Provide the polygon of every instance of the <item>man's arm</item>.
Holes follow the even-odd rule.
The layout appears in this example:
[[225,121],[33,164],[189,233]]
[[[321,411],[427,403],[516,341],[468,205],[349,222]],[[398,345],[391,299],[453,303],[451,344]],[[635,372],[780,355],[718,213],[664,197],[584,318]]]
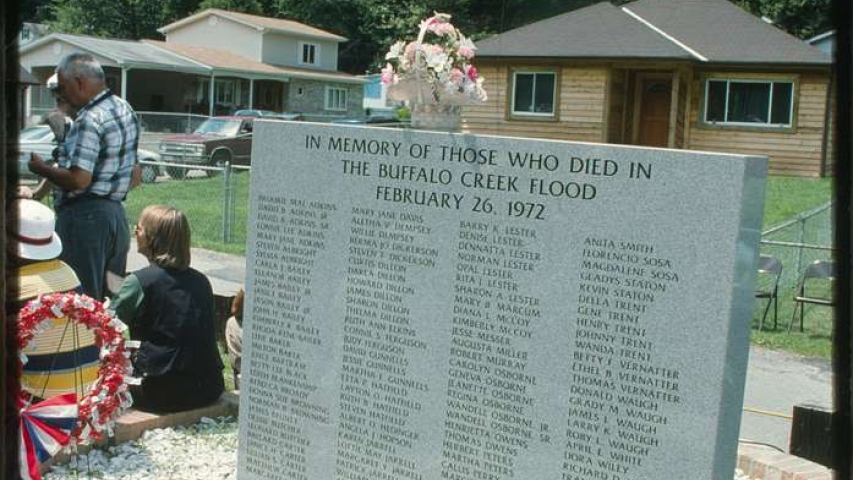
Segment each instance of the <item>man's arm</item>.
[[28,167],[31,172],[43,177],[61,189],[68,191],[78,191],[86,188],[92,183],[92,173],[77,167],[72,167],[68,169],[57,167],[53,167],[44,162],[38,154],[32,152],[31,159],[28,163]]

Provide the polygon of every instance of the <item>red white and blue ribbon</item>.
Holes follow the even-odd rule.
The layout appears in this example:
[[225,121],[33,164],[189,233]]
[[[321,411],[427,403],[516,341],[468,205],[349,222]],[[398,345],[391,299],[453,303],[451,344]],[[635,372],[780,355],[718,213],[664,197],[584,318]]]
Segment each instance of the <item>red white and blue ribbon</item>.
[[78,405],[76,393],[70,393],[49,398],[34,405],[20,409],[20,460],[22,480],[41,480],[39,465],[52,457],[71,441],[71,433],[76,427],[78,420]]

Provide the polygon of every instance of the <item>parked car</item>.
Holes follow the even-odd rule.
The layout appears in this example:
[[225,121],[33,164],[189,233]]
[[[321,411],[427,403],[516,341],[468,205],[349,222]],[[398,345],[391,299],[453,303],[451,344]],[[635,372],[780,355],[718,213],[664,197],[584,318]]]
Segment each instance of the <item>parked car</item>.
[[247,109],[238,110],[233,114],[236,116],[245,116],[258,118],[286,120],[298,121],[303,119],[302,114],[301,113],[277,112],[269,110]]
[[357,125],[384,126],[395,127],[402,126],[402,124],[398,118],[394,116],[369,116],[365,117],[344,118],[334,120],[330,123],[336,124]]
[[[250,161],[252,130],[254,117],[246,116],[218,116],[210,118],[201,124],[193,133],[168,137],[161,142],[158,150],[164,163],[173,163],[177,166],[165,166],[166,172],[175,179],[183,179],[188,168],[178,165],[223,166],[227,163],[235,165],[249,165]],[[207,170],[208,176],[216,175],[218,171]]]
[[[24,128],[19,134],[19,148],[18,169],[19,177],[25,179],[34,179],[39,177],[30,172],[27,165],[33,152],[37,154],[46,161],[53,161],[53,153],[57,146],[53,133],[48,125],[38,125]],[[160,172],[156,165],[142,164],[142,180],[146,183],[153,183]],[[139,161],[160,162],[160,156],[155,152],[139,148],[137,152]]]

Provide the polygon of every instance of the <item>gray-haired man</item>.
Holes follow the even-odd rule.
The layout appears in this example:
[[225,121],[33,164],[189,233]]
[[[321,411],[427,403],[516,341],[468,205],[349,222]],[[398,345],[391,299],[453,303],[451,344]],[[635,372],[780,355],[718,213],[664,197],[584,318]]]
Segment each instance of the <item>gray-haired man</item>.
[[103,69],[90,54],[72,53],[63,58],[56,69],[58,81],[57,94],[77,113],[59,153],[58,168],[51,167],[35,154],[29,164],[30,170],[48,179],[54,186],[54,204],[57,214],[56,230],[65,246],[62,257],[78,274],[83,292],[101,301],[105,297],[107,271],[124,276],[130,237],[129,228],[122,203],[131,187],[134,168],[137,162],[138,124],[136,114],[128,103],[115,95],[106,87]]

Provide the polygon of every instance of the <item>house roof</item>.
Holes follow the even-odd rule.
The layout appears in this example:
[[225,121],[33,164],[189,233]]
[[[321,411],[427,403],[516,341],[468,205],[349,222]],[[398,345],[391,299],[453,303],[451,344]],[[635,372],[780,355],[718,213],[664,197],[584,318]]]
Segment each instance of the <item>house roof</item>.
[[560,15],[494,36],[477,43],[477,55],[484,57],[507,56],[534,57],[663,59],[734,64],[776,64],[829,65],[832,59],[817,49],[750,14],[727,0],[639,0],[619,8],[604,2]]
[[44,45],[57,41],[61,41],[93,54],[107,59],[123,67],[151,68],[187,72],[207,73],[211,68],[203,64],[148,44],[135,41],[108,39],[86,36],[54,33],[21,47],[20,52],[21,56]]
[[836,30],[831,30],[824,32],[806,40],[806,42],[810,44],[814,44],[826,40],[831,40],[836,34]]
[[295,21],[254,15],[211,8],[200,12],[162,27],[158,31],[164,34],[192,23],[196,22],[212,15],[217,15],[257,29],[262,32],[269,31],[288,34],[306,36],[338,42],[346,42],[347,38],[304,24]]
[[499,56],[517,56],[589,58],[593,57],[616,58],[658,58],[663,59],[678,58],[689,59],[689,54],[624,13],[618,8],[607,2],[602,2],[590,6],[559,15],[496,35],[476,43],[478,57]]
[[279,77],[285,76],[290,77],[353,83],[365,83],[359,77],[342,72],[279,66],[255,61],[245,57],[226,51],[212,48],[150,40],[143,40],[143,44],[158,47],[183,57],[188,58],[208,66],[215,70],[250,72],[255,74]]
[[164,70],[208,75],[213,74],[250,75],[255,78],[263,78],[285,80],[289,78],[299,78],[347,83],[366,83],[361,78],[342,72],[278,66],[255,61],[224,50],[150,40],[137,41],[117,40],[66,34],[52,34],[20,48],[22,58],[29,52],[52,42],[60,41],[68,43],[81,50],[106,59],[122,67]]
[[[17,81],[22,85],[38,85],[42,83],[21,65]],[[13,70],[11,69],[6,70],[11,73]]]

